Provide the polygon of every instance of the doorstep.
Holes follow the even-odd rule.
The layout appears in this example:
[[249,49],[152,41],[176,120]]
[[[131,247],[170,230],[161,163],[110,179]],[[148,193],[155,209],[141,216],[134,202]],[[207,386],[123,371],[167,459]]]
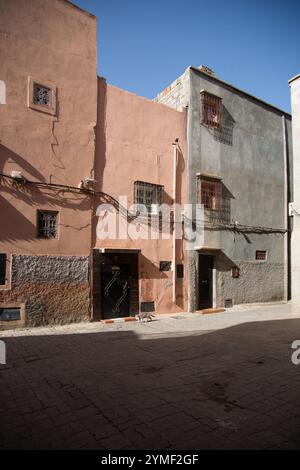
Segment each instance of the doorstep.
[[224,308],[208,308],[206,309],[198,310],[194,313],[201,314],[209,314],[225,312],[227,310]]
[[129,317],[116,318],[112,319],[107,319],[101,320],[100,319],[101,323],[105,324],[120,323],[133,321],[137,321],[135,317],[133,317],[129,316]]

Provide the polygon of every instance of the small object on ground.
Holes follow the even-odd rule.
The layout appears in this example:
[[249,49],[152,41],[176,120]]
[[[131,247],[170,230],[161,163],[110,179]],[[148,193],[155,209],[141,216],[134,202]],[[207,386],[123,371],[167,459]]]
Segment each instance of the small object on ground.
[[145,321],[147,322],[152,321],[155,316],[152,312],[140,312],[134,317],[136,317],[138,321],[145,322]]

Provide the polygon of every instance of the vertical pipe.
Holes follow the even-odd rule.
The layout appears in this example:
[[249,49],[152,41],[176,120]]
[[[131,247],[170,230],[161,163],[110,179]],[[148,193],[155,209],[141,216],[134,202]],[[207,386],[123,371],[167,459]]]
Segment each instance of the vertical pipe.
[[172,257],[173,273],[172,296],[173,302],[176,303],[176,226],[175,208],[177,196],[177,171],[178,149],[178,140],[177,138],[173,144],[173,201],[174,207],[173,236]]

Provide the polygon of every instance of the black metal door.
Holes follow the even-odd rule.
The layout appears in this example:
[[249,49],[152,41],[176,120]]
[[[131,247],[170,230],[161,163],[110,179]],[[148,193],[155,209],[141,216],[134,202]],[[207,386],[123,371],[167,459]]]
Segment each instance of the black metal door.
[[129,316],[130,298],[129,273],[129,266],[126,264],[108,265],[110,264],[102,264],[102,293],[101,297],[102,301],[102,317],[105,319],[116,318]]
[[212,307],[212,274],[213,260],[213,256],[205,255],[199,255],[199,276],[198,299],[198,310]]

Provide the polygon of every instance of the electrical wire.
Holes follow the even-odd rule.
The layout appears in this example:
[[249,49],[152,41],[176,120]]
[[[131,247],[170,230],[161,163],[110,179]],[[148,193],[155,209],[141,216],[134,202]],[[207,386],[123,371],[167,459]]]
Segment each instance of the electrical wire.
[[[121,205],[118,200],[106,192],[100,191],[95,191],[91,189],[83,188],[55,183],[50,183],[27,180],[27,179],[18,181],[12,176],[0,173],[0,177],[2,177],[11,180],[20,184],[61,189],[79,194],[86,194],[92,196],[101,196],[108,199],[115,206],[119,209],[121,213],[131,220],[142,221],[144,220],[148,222],[153,220],[153,215],[135,214],[130,213],[127,208]],[[205,229],[220,230],[229,230],[244,233],[281,233],[283,234],[289,231],[289,229],[265,227],[263,226],[251,226],[239,224],[219,224],[212,222],[207,222],[206,220],[196,219],[189,219],[188,217],[184,216],[182,221],[172,220],[172,224],[181,224],[185,221],[191,224],[195,224],[199,223],[203,224]],[[300,215],[295,209],[293,210],[299,215]]]

